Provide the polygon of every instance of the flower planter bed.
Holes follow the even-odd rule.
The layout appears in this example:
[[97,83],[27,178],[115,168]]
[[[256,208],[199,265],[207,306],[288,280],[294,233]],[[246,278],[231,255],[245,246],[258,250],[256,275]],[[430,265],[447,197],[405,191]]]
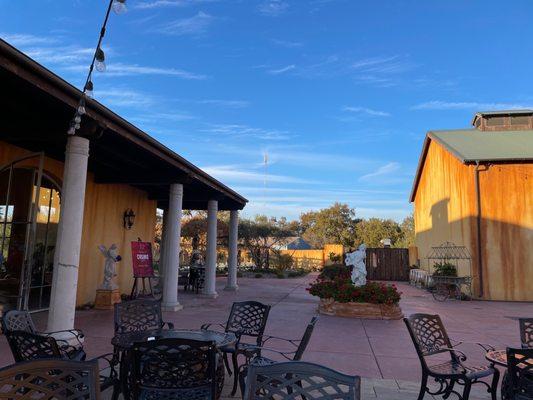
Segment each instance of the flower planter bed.
[[351,302],[343,303],[337,302],[332,299],[320,299],[318,310],[320,314],[344,317],[368,319],[391,320],[397,320],[403,318],[403,314],[398,304],[378,304]]
[[349,268],[341,265],[325,268],[314,283],[308,288],[309,293],[320,298],[318,310],[320,314],[354,318],[389,320],[402,318],[403,314],[399,305],[401,294],[394,284],[390,285],[382,282],[368,281],[364,286],[354,286],[350,278]]

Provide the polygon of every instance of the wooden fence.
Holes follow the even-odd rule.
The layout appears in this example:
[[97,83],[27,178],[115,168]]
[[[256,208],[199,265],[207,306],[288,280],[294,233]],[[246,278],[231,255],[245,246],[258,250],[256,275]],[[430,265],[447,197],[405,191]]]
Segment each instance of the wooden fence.
[[405,248],[367,248],[366,257],[367,279],[372,280],[409,281],[409,251]]

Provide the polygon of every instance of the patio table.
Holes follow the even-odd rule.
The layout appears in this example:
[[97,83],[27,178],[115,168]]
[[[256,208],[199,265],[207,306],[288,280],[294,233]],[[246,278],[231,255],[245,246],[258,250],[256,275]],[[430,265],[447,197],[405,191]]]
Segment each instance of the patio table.
[[[487,352],[485,357],[488,361],[492,362],[497,365],[507,368],[507,350],[495,350]],[[510,384],[507,371],[506,369],[502,380],[501,391],[501,395],[503,400],[507,400],[511,398],[510,394],[509,386]],[[520,367],[520,363],[518,366]]]
[[[120,381],[122,385],[122,392],[125,399],[129,398],[128,391],[129,385],[127,383],[129,375],[129,367],[131,363],[130,351],[135,343],[152,340],[171,338],[176,338],[190,340],[210,341],[215,342],[217,348],[234,345],[237,341],[235,334],[230,332],[220,332],[209,330],[203,330],[199,329],[195,330],[179,329],[168,330],[162,329],[152,330],[119,334],[115,335],[111,341],[112,345],[121,353],[120,362]],[[217,395],[220,396],[224,381],[225,372],[222,357],[218,357],[220,362],[217,368]]]

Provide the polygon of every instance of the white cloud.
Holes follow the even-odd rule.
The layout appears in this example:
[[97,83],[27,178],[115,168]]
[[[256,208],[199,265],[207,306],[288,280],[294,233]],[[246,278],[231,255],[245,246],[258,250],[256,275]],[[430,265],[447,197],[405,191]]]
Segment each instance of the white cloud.
[[133,8],[142,9],[151,9],[171,7],[183,7],[190,6],[198,4],[214,2],[218,0],[155,0],[153,1],[141,1],[135,4]]
[[223,135],[231,137],[232,139],[243,138],[248,138],[264,140],[272,140],[276,141],[283,140],[287,140],[292,136],[286,131],[282,131],[251,127],[246,125],[238,124],[211,124],[210,128],[204,130],[204,132],[215,134],[218,136]]
[[351,112],[361,114],[365,114],[373,116],[386,117],[388,117],[392,115],[388,112],[376,110],[364,107],[359,107],[347,106],[343,108],[343,111]]
[[400,169],[400,164],[396,162],[390,162],[386,164],[378,168],[378,169],[371,173],[364,175],[359,178],[360,181],[367,181],[374,178],[378,177],[382,177],[386,175],[388,175],[397,171]]
[[191,17],[178,19],[177,19],[155,28],[154,31],[160,33],[170,35],[200,35],[205,33],[213,21],[214,17],[202,11]]
[[300,42],[286,40],[274,39],[273,38],[272,42],[277,45],[288,48],[295,48],[302,47],[304,43]]
[[490,110],[513,109],[529,109],[533,108],[533,104],[521,103],[506,103],[474,102],[452,102],[436,100],[421,103],[412,107],[413,110],[468,110],[483,111]]
[[219,166],[206,166],[201,168],[209,174],[223,181],[225,180],[233,182],[253,182],[260,183],[265,181],[265,178],[268,182],[275,183],[306,184],[316,184],[320,182],[285,175],[265,174],[266,173],[250,170],[245,170],[244,166],[234,165],[223,165]]
[[258,11],[262,14],[266,16],[276,17],[281,15],[285,13],[288,9],[289,5],[286,1],[280,0],[264,0],[258,7]]
[[[158,75],[173,76],[184,79],[191,80],[203,80],[207,78],[207,76],[173,68],[153,67],[137,65],[138,64],[128,64],[115,62],[107,65],[105,76],[123,76],[146,75]],[[65,68],[66,70],[77,71],[82,71],[87,69],[87,66],[83,65],[73,65]]]
[[290,71],[296,68],[297,67],[293,64],[277,69],[269,70],[268,73],[271,74],[275,75],[282,74],[286,72]]
[[249,106],[250,102],[249,101],[241,100],[232,100],[212,99],[206,99],[202,100],[196,101],[196,103],[201,104],[212,105],[231,108],[245,108]]
[[122,87],[123,88],[109,88],[99,89],[95,84],[95,99],[105,105],[123,107],[135,107],[140,108],[154,105],[155,101],[154,98],[146,94],[130,89]]
[[80,63],[82,62],[86,63],[86,69],[88,68],[91,58],[94,53],[94,48],[87,48],[76,46],[57,46],[55,47],[31,47],[23,49],[25,54],[41,63],[47,64],[59,64]]
[[14,33],[16,34],[4,33],[0,33],[0,37],[7,42],[16,47],[22,46],[37,45],[41,45],[52,44],[57,43],[58,39],[53,37],[37,36],[29,34],[22,34]]

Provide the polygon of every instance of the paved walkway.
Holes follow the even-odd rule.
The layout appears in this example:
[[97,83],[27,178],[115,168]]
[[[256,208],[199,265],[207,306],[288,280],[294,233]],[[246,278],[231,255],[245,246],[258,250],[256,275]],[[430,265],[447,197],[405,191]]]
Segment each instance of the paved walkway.
[[[370,380],[365,380],[364,389],[367,398],[390,399],[416,398],[420,376],[420,367],[415,351],[402,321],[385,321],[352,319],[326,316],[321,316],[305,355],[304,360],[320,363],[345,373],[359,375]],[[267,328],[267,333],[290,338],[300,338],[308,322],[316,312],[317,299],[309,295],[305,289],[313,276],[303,278],[287,279],[240,279],[238,293],[223,291],[224,279],[217,280],[218,299],[207,299],[188,293],[180,293],[179,299],[185,309],[176,313],[165,313],[165,318],[180,328],[197,328],[205,322],[225,322],[232,302],[253,299],[273,305]],[[404,294],[400,305],[406,315],[417,312],[439,313],[453,339],[468,342],[460,348],[470,355],[471,363],[485,363],[484,354],[473,342],[489,343],[500,348],[519,345],[518,317],[533,316],[533,303],[481,302],[477,301],[467,302],[450,301],[442,303],[437,302],[425,291],[400,282],[399,287]],[[87,337],[85,346],[90,357],[111,351],[110,339],[113,335],[113,312],[92,310],[76,312],[76,327],[83,330]],[[4,337],[0,335],[0,366],[13,362]],[[39,326],[44,326],[45,314],[35,316]]]

